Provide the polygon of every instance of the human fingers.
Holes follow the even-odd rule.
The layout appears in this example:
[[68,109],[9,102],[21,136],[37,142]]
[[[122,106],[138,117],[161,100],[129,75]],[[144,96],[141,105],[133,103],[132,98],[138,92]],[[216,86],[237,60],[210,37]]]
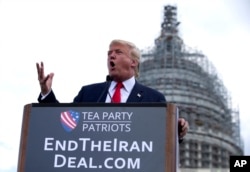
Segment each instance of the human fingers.
[[178,121],[178,123],[182,128],[185,124],[185,119],[183,118],[179,118]]
[[187,133],[189,126],[187,121],[185,121],[184,125],[182,127],[182,131],[185,135]]
[[44,79],[44,81],[45,83],[49,81],[49,82],[53,82],[52,81],[54,74],[55,73],[51,73],[47,75]]
[[188,130],[189,125],[187,121],[183,118],[180,118],[179,121],[180,129],[179,133],[181,138],[185,136]]
[[45,95],[51,90],[52,84],[52,80],[54,75],[55,74],[52,73],[48,74],[45,78],[40,81],[41,91],[42,94]]
[[45,76],[44,75],[44,66],[42,61],[41,64],[37,63],[36,64],[37,71],[38,75],[38,79],[39,81],[43,80]]

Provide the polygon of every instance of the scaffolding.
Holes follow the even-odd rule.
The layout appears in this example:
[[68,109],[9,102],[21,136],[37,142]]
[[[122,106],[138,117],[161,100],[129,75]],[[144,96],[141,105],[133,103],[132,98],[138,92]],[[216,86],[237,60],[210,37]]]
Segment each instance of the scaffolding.
[[215,68],[205,55],[201,52],[186,46],[178,35],[178,25],[181,23],[177,21],[177,7],[168,5],[164,7],[164,17],[161,26],[161,32],[159,37],[155,39],[155,47],[142,51],[142,59],[140,67],[140,74],[139,81],[148,86],[156,89],[163,93],[168,101],[178,105],[180,116],[185,118],[189,122],[190,128],[183,144],[180,144],[180,168],[229,168],[229,159],[230,155],[243,155],[243,145],[240,136],[239,113],[238,109],[233,109],[231,103],[231,98],[227,90],[222,81],[219,77]]

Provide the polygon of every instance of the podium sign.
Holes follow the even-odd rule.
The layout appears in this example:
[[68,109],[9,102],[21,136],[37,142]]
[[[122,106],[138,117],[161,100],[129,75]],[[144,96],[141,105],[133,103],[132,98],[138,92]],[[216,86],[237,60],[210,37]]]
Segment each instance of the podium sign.
[[176,170],[178,145],[176,146],[177,139],[176,135],[177,127],[176,128],[177,118],[176,113],[169,115],[167,111],[167,104],[113,104],[97,103],[99,104],[30,104],[25,106],[24,111],[21,140],[20,145],[18,171],[23,172],[42,172],[46,171],[53,172],[67,172],[71,171],[76,172],[84,171],[93,172],[101,171],[103,172],[120,171],[163,172]]

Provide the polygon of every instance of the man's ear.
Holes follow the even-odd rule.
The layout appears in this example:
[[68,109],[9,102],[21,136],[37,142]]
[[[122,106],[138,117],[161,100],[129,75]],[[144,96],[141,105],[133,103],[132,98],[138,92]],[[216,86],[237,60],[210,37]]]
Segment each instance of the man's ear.
[[133,67],[137,67],[138,65],[138,61],[133,59],[131,59],[131,66]]

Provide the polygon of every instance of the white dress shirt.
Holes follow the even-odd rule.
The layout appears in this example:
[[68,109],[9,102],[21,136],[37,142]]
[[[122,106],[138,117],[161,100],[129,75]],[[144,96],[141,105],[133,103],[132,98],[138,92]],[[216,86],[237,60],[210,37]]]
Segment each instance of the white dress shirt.
[[[134,76],[132,77],[131,78],[127,80],[122,82],[123,83],[123,87],[121,89],[121,103],[123,103],[127,102],[127,100],[135,84],[135,78]],[[108,91],[108,94],[106,98],[106,103],[110,103],[111,101],[111,99],[115,91],[115,88],[117,84],[117,82],[113,81],[112,81]]]

